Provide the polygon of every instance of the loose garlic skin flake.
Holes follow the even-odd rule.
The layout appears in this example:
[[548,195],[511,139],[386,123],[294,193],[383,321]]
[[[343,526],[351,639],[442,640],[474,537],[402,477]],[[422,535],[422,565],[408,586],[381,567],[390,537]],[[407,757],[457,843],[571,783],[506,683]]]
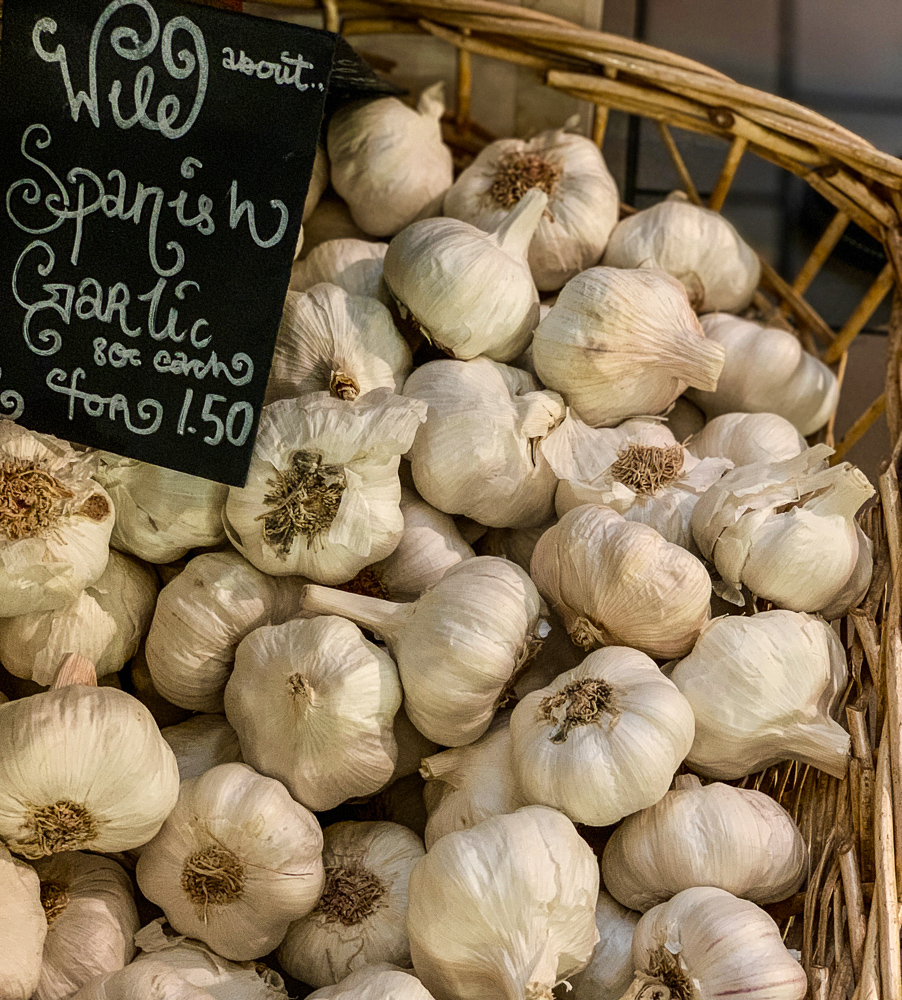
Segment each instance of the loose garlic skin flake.
[[182,782],[178,802],[158,835],[143,849],[136,871],[140,891],[163,909],[171,925],[182,934],[203,941],[224,958],[239,961],[259,958],[274,949],[284,937],[289,924],[312,910],[323,888],[322,833],[314,815],[291,798],[281,782],[258,774],[242,763],[217,766],[198,778]]
[[516,705],[511,718],[511,756],[520,786],[527,801],[558,808],[573,821],[595,827],[611,825],[623,817],[654,804],[665,795],[674,773],[692,746],[695,720],[688,701],[649,657],[635,649],[610,647],[590,654],[579,667],[561,674],[551,685],[527,695]]

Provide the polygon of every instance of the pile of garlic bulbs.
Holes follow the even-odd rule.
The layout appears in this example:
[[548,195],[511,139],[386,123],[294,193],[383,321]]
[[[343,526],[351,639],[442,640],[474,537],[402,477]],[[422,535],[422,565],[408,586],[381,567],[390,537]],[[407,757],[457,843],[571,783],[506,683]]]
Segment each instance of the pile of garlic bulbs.
[[[299,248],[247,483],[233,488],[66,443],[0,419],[0,905],[0,1000],[283,998],[305,985],[335,1000],[505,1000],[698,998],[749,993],[762,1000],[801,1000],[806,976],[763,907],[802,890],[809,872],[808,846],[788,811],[759,792],[724,784],[791,760],[843,777],[850,738],[834,717],[849,676],[834,623],[863,600],[871,579],[871,547],[855,516],[874,491],[862,473],[807,442],[836,408],[837,378],[789,333],[765,328],[749,305],[760,274],[757,255],[723,217],[678,197],[619,221],[619,194],[596,145],[563,129],[492,144],[455,180],[440,130],[441,90],[431,87],[413,108],[392,97],[346,108],[332,118],[305,220],[316,238]],[[607,847],[595,857],[582,828],[603,828]]]

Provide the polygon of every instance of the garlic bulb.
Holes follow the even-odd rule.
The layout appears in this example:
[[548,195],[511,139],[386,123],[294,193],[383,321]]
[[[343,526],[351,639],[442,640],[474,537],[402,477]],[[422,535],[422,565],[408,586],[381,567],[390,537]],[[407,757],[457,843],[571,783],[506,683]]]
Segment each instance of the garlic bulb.
[[136,871],[139,887],[148,899],[162,907],[171,925],[181,933],[205,942],[222,957],[237,961],[256,959],[274,949],[283,938],[290,923],[311,911],[323,888],[322,833],[313,815],[293,799],[278,781],[259,775],[242,763],[222,764],[182,784],[177,803],[157,836],[143,849]]
[[711,342],[721,345],[725,352],[725,362],[716,387],[694,386],[686,395],[706,412],[708,418],[735,411],[776,413],[788,420],[806,437],[824,426],[835,409],[839,395],[839,386],[835,375],[822,361],[803,350],[799,339],[784,330],[763,327],[757,323],[724,313],[702,316],[701,323],[705,335]]
[[178,934],[161,917],[139,930],[134,939],[141,952],[134,961],[134,965],[162,964],[175,971],[189,983],[208,991],[217,1000],[287,1000],[288,995],[281,976],[259,963],[247,961],[238,963],[222,958],[201,942]]
[[32,679],[42,685],[50,685],[61,658],[70,651],[77,650],[95,663],[98,678],[118,672],[135,654],[142,639],[150,627],[158,590],[156,576],[149,567],[130,557],[111,550],[107,567],[97,581],[85,589],[71,605],[52,611],[28,613],[11,618],[0,618],[0,660],[9,671],[19,677]]
[[336,285],[321,283],[302,293],[288,291],[285,302],[267,387],[266,402],[300,397],[308,393],[324,391],[339,399],[352,400],[382,386],[400,392],[412,366],[411,351],[396,329],[387,308],[370,296],[352,295]]
[[364,232],[354,221],[346,202],[335,194],[327,191],[304,223],[301,230],[302,246],[295,254],[296,262],[304,259],[323,243],[337,239],[350,239],[375,242],[375,238]]
[[574,642],[586,650],[602,645],[631,646],[656,658],[667,659],[688,653],[709,615],[711,583],[703,564],[686,550],[665,540],[658,532],[644,524],[629,522],[610,508],[586,504],[570,511],[540,538],[532,557],[531,574],[540,593],[563,621]]
[[33,868],[12,856],[8,850],[0,843],[0,996],[7,1000],[30,1000],[37,988],[42,962],[42,951],[48,928],[47,922],[41,902],[39,878]]
[[423,212],[440,205],[441,197],[453,181],[452,154],[441,138],[440,120],[444,110],[443,83],[436,83],[422,92],[415,110],[393,97],[349,104],[337,110],[329,122],[327,140],[333,187],[348,204],[355,222],[366,232],[378,236],[392,235],[411,223]]
[[489,817],[511,813],[531,802],[520,789],[512,760],[509,712],[497,715],[488,731],[473,743],[441,752],[423,760],[421,772],[427,783],[423,794],[428,816],[425,834],[426,849],[430,851],[440,838],[450,833],[471,828]]
[[858,556],[854,569],[844,584],[828,604],[817,610],[820,616],[829,621],[844,617],[857,607],[866,596],[870,586],[873,569],[872,542],[856,522],[855,526],[858,545]]
[[96,582],[106,568],[115,513],[109,496],[93,478],[96,460],[90,453],[76,452],[65,442],[50,436],[31,432],[7,419],[0,420],[0,616],[9,617],[58,609],[71,604],[85,588]]
[[347,581],[367,565],[388,556],[398,544],[403,530],[398,473],[400,455],[407,451],[426,412],[425,403],[400,397],[384,387],[357,398],[352,404],[324,393],[311,393],[301,399],[277,401],[264,408],[245,488],[231,488],[223,516],[230,539],[254,566],[272,576],[302,574],[319,583],[335,584]]
[[151,713],[155,721],[160,728],[178,725],[191,717],[192,712],[175,705],[163,697],[156,689],[148,667],[145,652],[145,646],[143,642],[138,651],[125,671],[130,691]]
[[533,552],[539,539],[556,521],[556,517],[536,526],[528,528],[489,528],[477,543],[478,554],[495,556],[508,559],[528,572]]
[[48,923],[48,931],[44,946],[40,981],[35,996],[36,1000],[64,1000],[95,978],[125,967],[135,955],[134,934],[140,927],[131,881],[123,868],[110,859],[79,852],[67,852],[35,862],[35,867],[40,879],[42,903]]
[[598,867],[593,853],[564,815],[547,807],[527,806],[509,815],[491,817],[472,829],[443,836],[415,867],[410,877],[408,923],[413,964],[418,976],[437,1000],[524,1000],[551,1000],[553,987],[587,966],[599,937],[593,916],[598,893]]
[[411,604],[393,604],[373,598],[320,587],[308,587],[300,606],[307,612],[342,615],[382,637],[398,666],[408,716],[419,731],[442,746],[459,746],[472,742],[487,730],[493,715],[535,648],[539,616],[539,595],[527,574],[508,561],[491,557],[476,557],[451,568],[433,588]]
[[323,146],[318,144],[316,148],[310,179],[303,209],[303,221],[307,220],[315,209],[320,199],[328,186],[330,173],[328,157]]
[[834,603],[855,573],[860,579],[858,530],[853,515],[875,491],[863,473],[846,462],[828,469],[822,465],[833,450],[826,445],[818,445],[787,461],[742,466],[729,472],[700,499],[692,515],[692,532],[704,557],[712,561],[723,580],[715,586],[721,596],[738,604],[743,603],[741,586],[783,608],[813,613]]
[[670,194],[666,200],[621,220],[611,235],[602,261],[605,266],[621,268],[655,268],[668,272],[684,285],[693,308],[698,312],[739,312],[749,305],[760,280],[760,263],[756,254],[731,224],[718,213],[690,203],[682,190]]
[[109,493],[115,507],[116,517],[111,543],[114,547],[152,563],[169,563],[182,557],[192,548],[214,546],[225,540],[220,514],[228,492],[227,486],[184,473],[109,453],[102,453],[96,478]]
[[687,889],[651,910],[640,919],[633,935],[632,954],[637,974],[633,984],[622,1000],[654,1000],[665,997],[700,997],[752,995],[758,1000],[800,1000],[807,995],[807,978],[804,970],[790,955],[783,943],[779,929],[770,916],[754,904],[713,886]]
[[202,712],[222,712],[223,692],[230,673],[238,644],[253,630],[265,625],[278,624],[296,616],[297,601],[305,579],[293,577],[273,577],[256,570],[237,552],[201,554],[190,561],[185,570],[161,591],[146,643],[147,662],[155,685],[161,695],[176,705]]
[[334,984],[361,968],[377,962],[388,962],[406,967],[410,962],[410,950],[407,936],[408,884],[412,868],[425,854],[422,841],[408,829],[395,823],[375,822],[368,823],[342,822],[324,829],[323,861],[326,874],[326,884],[318,903],[311,913],[291,925],[278,951],[279,962],[295,978],[316,987]]
[[686,888],[702,885],[716,886],[763,906],[786,898],[801,887],[807,873],[808,853],[806,844],[792,818],[772,797],[750,788],[737,788],[718,782],[704,786],[693,775],[678,776],[675,787],[654,805],[625,818],[606,845],[602,861],[602,877],[607,890],[627,908],[644,912]]
[[94,979],[72,996],[72,1000],[222,1000],[203,988],[192,985],[178,971],[158,960],[139,963],[135,962],[123,969]]
[[732,616],[716,619],[705,628],[691,653],[677,664],[670,677],[691,704],[696,721],[695,739],[686,763],[705,777],[723,780],[737,779],[783,760],[797,760],[841,778],[846,772],[851,737],[828,713],[846,685],[847,669],[843,646],[834,631],[823,620],[793,611],[775,610],[748,617]]
[[538,325],[533,341],[533,359],[538,377],[547,388],[560,392],[579,417],[591,426],[614,425],[629,417],[662,412],[690,385],[711,391],[717,386],[725,351],[720,345],[707,340],[680,283],[663,271],[648,269],[627,271],[609,267],[594,267],[578,275],[565,286],[547,317]]
[[573,976],[570,981],[573,990],[562,995],[573,1000],[619,1000],[632,981],[634,972],[631,951],[632,938],[640,915],[622,906],[604,890],[600,890],[596,904],[595,917],[599,938],[591,963],[584,971]]
[[92,664],[72,655],[63,662],[50,691],[8,703],[0,711],[0,745],[13,749],[0,757],[0,837],[10,849],[29,858],[78,849],[106,852],[124,851],[143,844],[157,832],[178,796],[178,772],[174,755],[160,735],[152,716],[135,698],[113,687],[97,688]]
[[296,292],[306,292],[318,283],[325,282],[339,286],[351,296],[368,296],[382,300],[382,275],[384,258],[388,247],[387,243],[345,238],[328,240],[318,245],[305,257],[293,266],[289,289]]
[[398,755],[392,726],[403,697],[396,666],[388,655],[366,639],[355,625],[339,617],[317,617],[254,630],[237,648],[234,670],[225,689],[225,714],[239,737],[243,759],[259,772],[281,781],[296,800],[315,812],[331,809],[347,799],[377,792],[392,776]]
[[564,421],[541,444],[540,449],[560,481],[555,496],[555,507],[559,516],[582,504],[601,504],[618,512],[627,520],[648,524],[667,540],[691,551],[696,551],[690,528],[692,512],[700,495],[732,465],[727,459],[698,460],[678,443],[669,428],[655,421],[636,419],[629,420],[615,428],[591,428],[569,412]]
[[161,734],[175,754],[181,780],[197,777],[219,764],[241,762],[240,746],[237,734],[223,715],[215,714],[199,714],[179,724],[161,729]]
[[529,243],[545,209],[548,197],[539,189],[530,189],[498,228],[489,233],[462,221],[445,218],[423,220],[409,226],[391,241],[384,262],[383,278],[397,305],[402,323],[426,337],[432,344],[455,359],[466,360],[482,355],[499,362],[510,362],[525,350],[539,321],[538,295],[526,259]]
[[721,457],[728,459],[737,467],[762,462],[777,462],[796,457],[807,448],[807,444],[791,422],[776,414],[760,412],[756,413],[725,413],[713,418],[689,440],[686,446],[689,451],[698,458]]
[[376,963],[364,967],[353,973],[334,986],[327,986],[308,995],[308,1000],[435,1000],[413,973],[396,968],[387,963]]
[[541,188],[548,196],[548,207],[530,243],[528,260],[536,286],[541,291],[559,290],[570,278],[598,262],[619,216],[619,194],[597,144],[584,136],[568,133],[564,128],[542,132],[530,140],[500,139],[482,150],[471,165],[464,170],[444,196],[443,213],[489,231],[497,227],[530,188]]
[[[397,823],[411,830],[422,840],[424,836],[427,820],[427,813],[423,800],[424,780],[416,771],[393,782],[374,796],[352,806],[342,806],[340,817],[336,810],[335,821],[348,818],[360,821],[383,821]],[[427,753],[435,753],[439,748],[433,743]]]
[[689,702],[646,654],[624,647],[610,647],[589,654],[578,668],[563,673],[547,687],[529,694],[514,708],[510,723],[512,761],[526,801],[553,806],[574,821],[595,827],[611,825],[625,816],[654,804],[665,795],[674,773],[693,745],[694,721]]
[[404,523],[403,535],[391,555],[361,571],[374,577],[380,592],[372,594],[396,601],[413,601],[437,583],[451,567],[474,556],[473,549],[465,542],[452,517],[436,509],[421,498],[412,490],[402,487],[400,507]]
[[405,382],[404,395],[428,404],[427,420],[418,431],[409,453],[416,490],[432,505],[449,514],[463,514],[485,525],[499,527],[534,527],[553,517],[553,499],[558,480],[542,453],[541,442],[564,416],[564,405],[557,393],[542,391],[537,381],[523,371],[481,357],[468,361],[439,360],[421,366]]

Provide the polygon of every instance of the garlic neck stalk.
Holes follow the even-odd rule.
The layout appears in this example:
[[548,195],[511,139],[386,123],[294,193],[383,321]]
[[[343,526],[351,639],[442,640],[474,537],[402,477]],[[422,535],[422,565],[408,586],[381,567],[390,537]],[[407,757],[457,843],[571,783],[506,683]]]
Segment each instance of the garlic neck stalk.
[[500,248],[509,256],[516,258],[525,258],[535,230],[548,204],[548,196],[544,191],[534,186],[520,198],[515,209],[509,214],[493,234]]
[[377,598],[316,585],[308,585],[301,590],[300,605],[304,611],[319,615],[339,615],[378,635],[391,647],[403,624],[413,616],[414,604],[397,604]]

